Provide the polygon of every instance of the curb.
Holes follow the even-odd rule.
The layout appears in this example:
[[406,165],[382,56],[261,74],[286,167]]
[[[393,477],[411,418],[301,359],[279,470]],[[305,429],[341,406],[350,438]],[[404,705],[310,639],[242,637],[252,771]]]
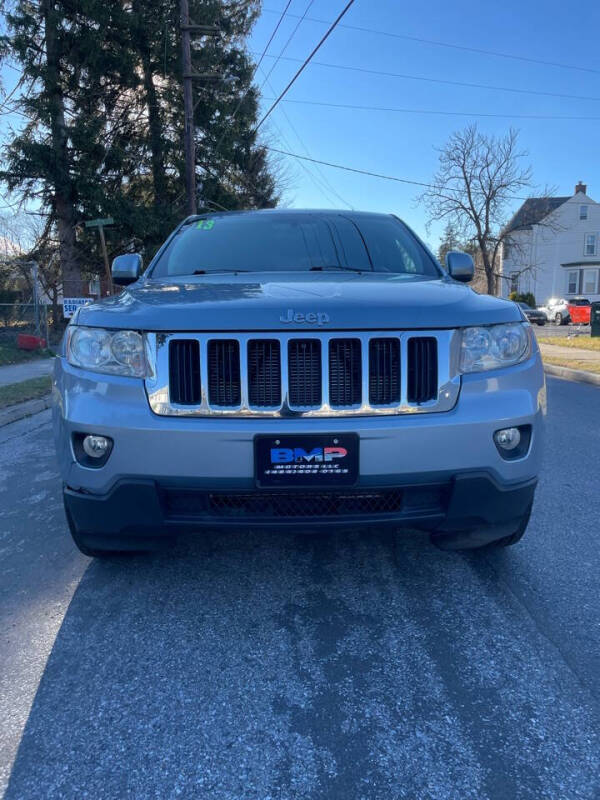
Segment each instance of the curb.
[[49,408],[51,404],[51,394],[44,397],[17,404],[0,410],[0,428],[4,426],[22,419],[39,413]]
[[564,367],[548,364],[544,364],[544,371],[550,375],[574,381],[587,383],[593,385],[600,386],[600,374],[597,374],[581,370],[576,370]]

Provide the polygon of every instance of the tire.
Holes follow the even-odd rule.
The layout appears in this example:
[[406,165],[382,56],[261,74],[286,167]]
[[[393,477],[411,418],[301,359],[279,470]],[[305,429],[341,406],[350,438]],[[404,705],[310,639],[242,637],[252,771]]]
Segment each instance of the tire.
[[556,325],[561,326],[563,323],[563,319],[561,314],[559,313],[557,313],[554,320]]
[[547,323],[545,319],[538,319],[537,324],[538,326],[539,324],[540,328]]

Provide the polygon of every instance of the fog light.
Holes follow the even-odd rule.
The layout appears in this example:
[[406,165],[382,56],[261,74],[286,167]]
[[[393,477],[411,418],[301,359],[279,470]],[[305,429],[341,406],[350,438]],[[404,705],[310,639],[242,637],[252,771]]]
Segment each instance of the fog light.
[[494,433],[494,439],[497,445],[504,450],[509,451],[513,450],[519,446],[521,439],[521,434],[518,428],[513,427],[505,429],[501,429]]
[[84,452],[91,458],[103,458],[108,452],[110,445],[109,441],[105,436],[91,435],[86,435],[84,438],[82,443]]

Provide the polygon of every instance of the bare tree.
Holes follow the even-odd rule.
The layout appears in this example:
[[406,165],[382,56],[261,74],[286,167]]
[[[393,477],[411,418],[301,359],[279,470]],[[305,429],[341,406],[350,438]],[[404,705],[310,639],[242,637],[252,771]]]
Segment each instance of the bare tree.
[[439,168],[432,181],[432,187],[422,194],[419,200],[425,204],[430,222],[442,220],[451,223],[459,238],[464,241],[473,241],[477,246],[486,278],[488,294],[496,294],[498,287],[498,268],[503,240],[508,232],[503,224],[509,203],[531,183],[531,168],[521,163],[527,154],[517,149],[518,132],[512,129],[503,137],[487,136],[479,132],[476,125],[470,125],[465,130],[454,133],[440,151]]

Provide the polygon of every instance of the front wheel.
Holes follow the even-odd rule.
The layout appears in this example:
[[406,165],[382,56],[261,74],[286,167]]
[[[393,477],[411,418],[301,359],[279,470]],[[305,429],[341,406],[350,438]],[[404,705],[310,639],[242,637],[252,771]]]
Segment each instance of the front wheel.
[[555,324],[559,326],[563,324],[563,319],[561,314],[559,313],[558,312],[555,316]]
[[546,321],[544,320],[538,320],[537,323],[538,326],[544,326],[546,323]]

